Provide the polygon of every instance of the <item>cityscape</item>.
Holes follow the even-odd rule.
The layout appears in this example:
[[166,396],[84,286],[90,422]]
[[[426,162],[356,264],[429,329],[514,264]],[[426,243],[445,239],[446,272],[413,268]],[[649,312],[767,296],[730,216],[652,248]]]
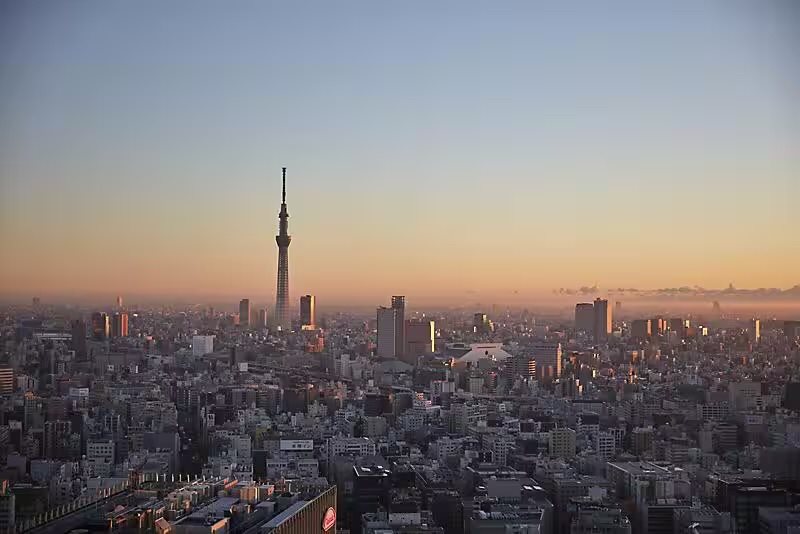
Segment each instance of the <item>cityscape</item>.
[[[406,79],[419,108],[489,94],[486,107],[514,103],[524,118],[526,100],[478,80],[462,94],[448,92],[460,61],[491,70],[511,59],[544,68],[565,67],[598,46],[638,56],[609,32],[599,42],[579,41],[543,60],[514,55],[537,39],[559,40],[561,29],[602,19],[619,30],[645,24],[644,49],[692,36],[714,66],[723,47],[739,59],[708,78],[758,66],[775,108],[797,117],[798,101],[780,97],[771,77],[800,81],[798,66],[744,52],[800,41],[800,11],[789,3],[766,2],[759,8],[716,2],[694,7],[653,7],[662,18],[626,2],[623,21],[578,2],[574,11],[510,3],[498,11],[473,5],[322,7],[312,12],[278,4],[207,6],[199,1],[186,26],[178,25],[191,4],[123,6],[94,2],[34,6],[12,0],[0,12],[0,93],[0,534],[117,532],[131,534],[800,534],[800,251],[797,158],[781,147],[800,146],[800,129],[772,125],[763,168],[771,171],[741,190],[734,177],[716,190],[707,174],[661,182],[652,199],[619,190],[611,177],[560,184],[563,178],[501,177],[520,163],[514,117],[476,119],[473,132],[501,124],[507,145],[481,141],[515,162],[497,162],[498,174],[478,179],[494,162],[448,144],[465,133],[456,114],[446,128],[433,119],[418,131],[422,145],[395,146],[409,120],[427,120],[424,112],[398,101],[392,123],[357,138],[351,129],[392,105],[359,89],[396,79],[371,61],[399,70],[421,68],[448,96],[440,102]],[[288,68],[290,86],[274,108],[339,103],[353,123],[328,131],[336,110],[270,144],[251,162],[252,137],[262,139],[219,86],[211,99],[197,76],[218,54],[230,79],[202,78],[210,84],[263,83],[251,67],[296,65],[330,76],[311,77],[334,96],[305,93],[304,77]],[[191,151],[189,169],[243,153],[218,179],[164,177],[181,167],[159,150]],[[196,90],[152,97],[156,111],[138,109],[135,93],[169,94],[187,78]],[[726,96],[746,115],[759,84]],[[409,164],[387,157],[396,151],[435,168],[409,177]],[[470,53],[472,33],[488,51],[500,45],[513,59]],[[707,140],[700,168],[712,173],[717,141]],[[296,51],[266,46],[303,29]],[[55,104],[64,118],[42,125],[37,111]],[[743,28],[764,34],[760,45],[730,37]],[[407,25],[425,44],[388,39]],[[188,129],[171,130],[161,115],[190,120]],[[259,24],[283,18],[286,25],[265,37]],[[81,72],[100,87],[86,103]],[[358,168],[363,151],[369,180],[344,176]],[[139,68],[154,76],[152,85],[130,81]],[[734,147],[755,125],[742,117]],[[57,72],[67,76],[54,89],[42,81]],[[105,106],[115,98],[127,102],[110,117]],[[119,174],[95,178],[108,160]],[[453,17],[461,28],[429,30]],[[228,123],[213,113],[217,105],[234,114]],[[720,94],[695,88],[709,106]],[[633,76],[651,76],[645,56]],[[585,77],[592,92],[605,87],[600,80]],[[322,131],[332,150],[313,145]],[[92,118],[76,120],[70,102]],[[440,30],[459,43],[435,41]],[[609,116],[609,136],[622,135]],[[593,151],[580,145],[575,160]]]

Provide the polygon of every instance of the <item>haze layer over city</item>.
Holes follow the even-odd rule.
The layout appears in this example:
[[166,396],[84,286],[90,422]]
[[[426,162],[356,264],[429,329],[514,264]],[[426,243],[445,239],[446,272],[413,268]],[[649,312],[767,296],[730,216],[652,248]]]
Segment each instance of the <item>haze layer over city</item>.
[[0,533],[253,534],[798,534],[800,518],[800,4],[791,1],[559,2],[275,2],[10,0],[0,3]]

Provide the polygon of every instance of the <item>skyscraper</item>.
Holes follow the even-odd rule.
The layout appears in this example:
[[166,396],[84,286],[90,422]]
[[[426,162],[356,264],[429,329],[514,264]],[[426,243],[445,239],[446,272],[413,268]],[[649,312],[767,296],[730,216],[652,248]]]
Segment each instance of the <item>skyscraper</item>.
[[241,299],[239,305],[239,322],[240,326],[245,327],[249,327],[251,320],[251,310],[250,303],[249,299]]
[[98,312],[93,313],[91,318],[92,324],[92,333],[95,340],[104,340],[109,337],[109,333],[110,329],[109,324],[109,318],[106,313]]
[[575,309],[575,323],[576,331],[587,333],[594,333],[594,307],[592,303],[577,303]]
[[257,326],[260,328],[263,328],[267,326],[267,313],[268,313],[266,308],[261,308],[258,312],[258,322]]
[[594,338],[595,342],[600,343],[607,342],[609,333],[612,331],[612,315],[611,310],[608,305],[608,300],[598,298],[595,299],[593,308],[594,314]]
[[473,332],[480,334],[488,332],[488,327],[489,321],[487,315],[483,313],[474,313],[473,318]]
[[308,330],[312,330],[316,327],[315,304],[315,299],[314,295],[305,295],[301,297],[300,302],[301,329]]
[[391,301],[391,307],[396,310],[395,317],[395,355],[399,357],[403,356],[405,349],[406,342],[404,310],[405,310],[405,296],[392,296]]
[[750,331],[751,339],[757,343],[760,339],[761,335],[760,326],[760,319],[754,318],[751,323],[751,327]]
[[405,322],[406,347],[405,352],[405,356],[409,359],[409,363],[415,361],[417,357],[424,354],[435,352],[435,324],[433,320],[427,319],[421,320],[409,320]]
[[288,249],[291,241],[291,237],[288,232],[288,213],[286,201],[286,167],[281,170],[283,175],[282,182],[282,198],[281,209],[279,215],[279,232],[276,238],[278,250],[277,285],[275,319],[276,325],[284,329],[289,328],[289,270]]
[[86,341],[87,333],[87,327],[85,321],[80,319],[72,320],[71,326],[72,342],[72,350],[75,351],[77,360],[81,361],[85,359],[87,355],[87,345]]
[[396,356],[396,319],[397,311],[395,308],[379,307],[377,310],[377,354],[379,357],[392,358]]
[[125,312],[116,312],[112,317],[112,326],[111,330],[112,334],[112,337],[128,337],[128,314]]

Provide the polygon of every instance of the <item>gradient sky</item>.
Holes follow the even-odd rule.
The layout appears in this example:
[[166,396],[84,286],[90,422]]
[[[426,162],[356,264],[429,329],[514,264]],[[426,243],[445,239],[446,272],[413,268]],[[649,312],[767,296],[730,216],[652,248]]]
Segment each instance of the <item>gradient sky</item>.
[[150,295],[273,298],[281,166],[288,166],[292,295],[314,292],[322,302],[382,302],[394,293],[420,299],[540,294],[555,288],[597,284],[603,287],[727,286],[786,287],[800,283],[800,8],[793,1],[551,2],[361,2],[37,1],[10,0],[0,4],[0,295]]

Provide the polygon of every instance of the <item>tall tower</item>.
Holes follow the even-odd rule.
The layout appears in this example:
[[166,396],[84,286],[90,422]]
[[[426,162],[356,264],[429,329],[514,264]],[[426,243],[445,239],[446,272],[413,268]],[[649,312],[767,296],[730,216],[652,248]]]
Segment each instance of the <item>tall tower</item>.
[[286,200],[286,168],[281,169],[283,174],[282,197],[281,209],[279,215],[279,232],[276,238],[278,249],[277,286],[275,319],[276,325],[284,329],[288,329],[289,325],[289,279],[288,248],[291,241],[291,237],[288,233],[288,214]]

